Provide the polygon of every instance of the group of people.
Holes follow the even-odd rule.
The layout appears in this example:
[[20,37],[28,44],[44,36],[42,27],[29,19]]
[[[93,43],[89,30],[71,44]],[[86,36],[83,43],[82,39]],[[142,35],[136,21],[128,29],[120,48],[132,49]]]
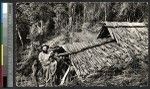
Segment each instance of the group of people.
[[55,79],[56,75],[55,72],[56,74],[57,64],[58,64],[54,56],[56,55],[53,51],[51,47],[50,49],[48,45],[43,45],[42,48],[42,50],[39,54],[38,58],[42,66],[45,79],[43,80],[45,80],[45,84],[47,84],[44,86],[53,86],[54,84]]

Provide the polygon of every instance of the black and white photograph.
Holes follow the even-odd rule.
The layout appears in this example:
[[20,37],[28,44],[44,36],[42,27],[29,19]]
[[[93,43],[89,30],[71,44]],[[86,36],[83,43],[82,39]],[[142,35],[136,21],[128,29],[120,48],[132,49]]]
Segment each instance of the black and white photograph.
[[99,86],[103,87],[118,86],[148,86],[148,81],[149,69],[148,65],[149,61],[148,56],[148,33],[149,7],[148,2],[17,2],[15,6],[15,18],[14,43],[15,47],[13,49],[15,50],[14,55],[15,64],[14,77],[16,87],[57,87],[62,86],[66,87],[75,86]]

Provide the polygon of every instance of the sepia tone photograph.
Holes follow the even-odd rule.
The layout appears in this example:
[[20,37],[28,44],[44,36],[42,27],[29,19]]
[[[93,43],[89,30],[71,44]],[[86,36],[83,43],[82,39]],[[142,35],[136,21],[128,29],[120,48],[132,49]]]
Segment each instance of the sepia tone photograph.
[[16,3],[15,10],[15,18],[16,22],[14,40],[15,38],[15,48],[14,46],[15,54],[15,85],[18,87],[45,87],[68,86],[132,86],[148,86],[148,62],[148,25],[149,11],[147,2],[56,2],[22,2]]

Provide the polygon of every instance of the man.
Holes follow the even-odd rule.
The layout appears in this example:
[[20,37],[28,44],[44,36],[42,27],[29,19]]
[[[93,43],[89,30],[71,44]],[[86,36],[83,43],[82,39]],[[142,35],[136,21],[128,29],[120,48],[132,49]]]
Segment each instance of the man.
[[50,48],[50,51],[47,50],[49,50],[49,46],[47,45],[43,45],[42,48],[42,52],[40,52],[39,57],[39,61],[41,62],[42,66],[43,69],[45,74],[45,78],[46,86],[53,86],[53,81],[55,80],[53,80],[57,67],[57,62],[54,58],[54,56],[53,58],[54,54],[52,50]]

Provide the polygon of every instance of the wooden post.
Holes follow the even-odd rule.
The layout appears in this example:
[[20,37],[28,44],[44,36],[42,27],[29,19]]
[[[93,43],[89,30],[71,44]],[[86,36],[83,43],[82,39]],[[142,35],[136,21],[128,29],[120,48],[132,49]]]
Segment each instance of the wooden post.
[[70,65],[67,70],[62,79],[60,85],[63,85],[65,81],[67,75],[68,75],[70,69]]

